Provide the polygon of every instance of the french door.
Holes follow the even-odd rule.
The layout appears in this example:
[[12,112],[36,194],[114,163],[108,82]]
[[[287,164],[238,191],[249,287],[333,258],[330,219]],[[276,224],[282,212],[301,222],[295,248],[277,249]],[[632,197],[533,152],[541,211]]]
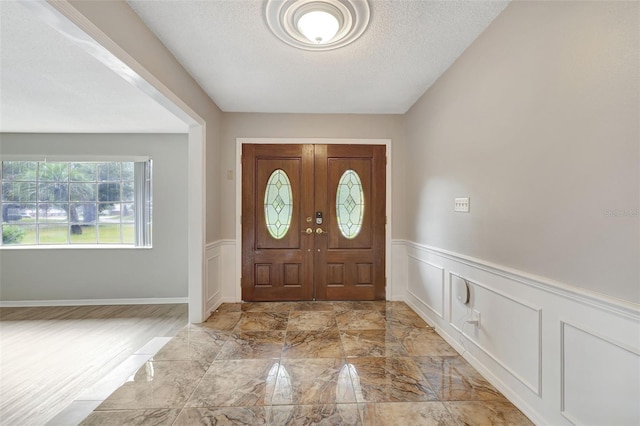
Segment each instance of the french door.
[[242,155],[242,299],[247,301],[308,300],[368,300],[385,299],[385,219],[386,161],[385,146],[373,145],[256,145],[244,144]]

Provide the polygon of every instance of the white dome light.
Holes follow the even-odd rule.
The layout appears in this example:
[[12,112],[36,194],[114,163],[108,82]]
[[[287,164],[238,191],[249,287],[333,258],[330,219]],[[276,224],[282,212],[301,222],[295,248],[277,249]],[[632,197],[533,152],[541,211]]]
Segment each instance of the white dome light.
[[297,28],[303,35],[313,43],[324,44],[330,42],[339,30],[339,23],[337,18],[333,15],[325,11],[313,10],[302,15],[297,22]]
[[266,0],[266,8],[265,13],[268,26],[275,35],[284,42],[299,49],[319,51],[325,51],[343,47],[353,42],[363,34],[368,25],[370,17],[370,12],[368,0]]

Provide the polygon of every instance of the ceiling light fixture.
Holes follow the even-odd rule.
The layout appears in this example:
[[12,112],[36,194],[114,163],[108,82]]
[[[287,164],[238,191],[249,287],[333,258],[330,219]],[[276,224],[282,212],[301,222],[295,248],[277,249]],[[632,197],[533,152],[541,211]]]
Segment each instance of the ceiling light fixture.
[[331,41],[338,31],[339,27],[338,19],[330,13],[318,10],[313,10],[302,15],[297,23],[298,30],[309,40],[318,44],[325,44]]
[[267,24],[275,35],[286,43],[298,48],[308,50],[329,50],[339,48],[351,43],[361,36],[368,24],[370,16],[368,0],[267,0],[266,9],[266,16]]

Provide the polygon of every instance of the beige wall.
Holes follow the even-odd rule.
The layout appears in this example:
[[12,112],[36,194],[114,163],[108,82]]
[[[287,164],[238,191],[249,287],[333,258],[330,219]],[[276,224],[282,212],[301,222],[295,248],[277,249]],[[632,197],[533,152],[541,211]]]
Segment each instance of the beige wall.
[[[248,113],[224,113],[222,136],[222,191],[222,230],[223,238],[235,238],[235,181],[226,179],[226,172],[230,169],[235,176],[236,168],[236,138],[333,138],[392,139],[392,181],[393,207],[392,216],[398,218],[404,215],[402,208],[404,204],[402,186],[404,180],[401,160],[404,156],[402,151],[403,129],[403,118],[399,115],[340,115],[318,114],[270,114]],[[402,222],[395,219],[392,228],[393,237],[398,239],[402,232]]]
[[[513,2],[406,115],[407,236],[413,241],[464,254],[626,300],[640,303],[639,148],[640,135],[639,2]],[[471,197],[471,213],[453,213],[453,197]]]
[[0,252],[1,301],[161,298],[183,298],[187,296],[187,213],[184,207],[187,202],[187,134],[0,134],[0,150],[3,155],[68,156],[72,155],[137,156],[150,156],[153,160],[153,248],[123,248],[93,249],[66,247],[61,248],[43,247],[29,249],[3,248]]

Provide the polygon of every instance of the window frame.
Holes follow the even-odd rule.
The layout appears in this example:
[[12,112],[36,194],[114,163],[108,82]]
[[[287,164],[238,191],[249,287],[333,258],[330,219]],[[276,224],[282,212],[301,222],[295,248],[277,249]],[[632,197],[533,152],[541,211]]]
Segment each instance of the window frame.
[[[0,249],[102,249],[106,248],[129,249],[152,249],[152,206],[153,202],[152,189],[153,171],[152,160],[149,156],[132,156],[78,155],[68,156],[0,155],[0,184],[13,181],[3,179],[3,162],[37,162],[34,179],[19,182],[36,185],[35,199],[20,204],[35,204],[36,218],[33,224],[36,230],[35,243],[19,244],[5,244],[0,239]],[[40,227],[49,223],[41,220],[38,207],[44,200],[40,199],[38,190],[42,184],[46,184],[47,180],[41,180],[40,169],[45,163],[68,163],[66,179],[54,182],[67,184],[66,200],[58,201],[52,201],[51,204],[66,204],[66,220],[58,224],[65,226],[67,231],[66,242],[52,243],[41,242],[38,236]],[[133,204],[134,213],[131,221],[124,221],[119,208],[118,228],[120,233],[119,242],[99,242],[99,229],[101,224],[99,216],[100,204]],[[71,207],[74,203],[77,207],[83,204],[95,204],[96,213],[95,221],[91,224],[96,235],[94,242],[72,242],[73,235],[71,226],[79,224],[71,221]],[[118,179],[101,181],[96,168],[94,180],[80,181],[71,181],[69,163],[120,163],[120,167]],[[81,184],[88,183],[95,184],[94,194],[91,201],[72,201],[71,184]],[[101,183],[118,183],[120,187],[118,200],[110,202],[100,199],[99,187]],[[133,243],[123,241],[123,227],[127,225],[133,225],[134,231]],[[132,180],[128,179],[123,180],[122,163],[133,163]],[[132,183],[132,200],[124,199],[124,183]],[[0,207],[15,202],[3,201],[4,195],[0,199]],[[3,217],[2,227],[10,223],[5,223]]]

